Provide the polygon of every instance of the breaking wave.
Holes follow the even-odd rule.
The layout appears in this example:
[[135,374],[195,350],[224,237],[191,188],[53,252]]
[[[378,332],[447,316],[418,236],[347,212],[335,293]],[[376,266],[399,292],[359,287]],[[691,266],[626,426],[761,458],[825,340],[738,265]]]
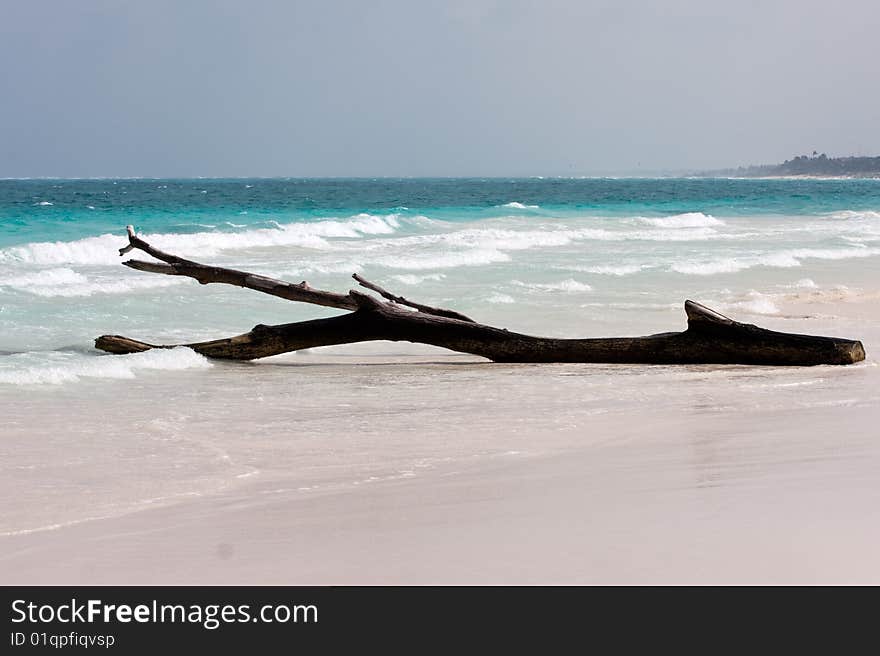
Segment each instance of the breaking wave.
[[100,356],[84,356],[80,354],[55,353],[43,354],[23,354],[27,356],[49,356],[49,362],[12,369],[0,370],[0,384],[25,385],[57,385],[78,381],[82,378],[130,379],[135,377],[138,370],[166,370],[205,369],[213,366],[206,358],[188,348],[179,347],[172,349],[159,349],[128,355]]
[[[345,252],[355,261],[370,256],[369,261],[388,267],[419,269],[493,263],[509,260],[507,252],[541,248],[554,248],[585,241],[637,241],[682,242],[737,238],[744,237],[720,233],[710,226],[719,223],[716,219],[698,213],[660,219],[643,219],[653,227],[635,230],[631,226],[588,227],[525,223],[520,227],[495,227],[497,220],[489,226],[459,228],[459,224],[432,220],[424,216],[402,217],[398,214],[377,215],[359,214],[348,218],[283,224],[271,221],[267,227],[238,230],[213,230],[184,234],[160,233],[143,235],[157,248],[186,257],[212,258],[222,254],[250,249],[291,247],[320,252]],[[37,242],[0,249],[0,263],[52,266],[118,266],[120,259],[118,251],[125,238],[112,233],[66,242]],[[404,226],[410,231],[401,235]],[[437,255],[441,248],[447,252]]]
[[501,205],[500,207],[515,209],[539,209],[539,205],[529,205],[514,201]]
[[843,211],[835,212],[827,216],[834,219],[847,220],[853,219],[860,220],[862,219],[867,220],[880,220],[880,211],[864,210],[845,210]]
[[454,268],[464,266],[475,266],[510,261],[510,256],[496,249],[469,249],[463,251],[407,256],[385,256],[371,259],[371,263],[383,267],[399,269],[422,270],[440,268]]
[[534,291],[547,292],[556,292],[575,293],[592,291],[593,287],[588,284],[577,281],[573,279],[568,279],[553,283],[528,283],[517,280],[512,280],[510,284]]
[[576,265],[560,266],[559,268],[566,270],[597,274],[600,275],[623,276],[635,274],[647,268],[645,265],[635,264],[631,265],[615,265],[593,266],[580,266]]
[[664,217],[638,217],[638,222],[647,225],[664,228],[694,228],[720,226],[725,225],[725,222],[710,215],[704,214],[700,212],[690,212],[681,214]]
[[434,273],[432,274],[426,274],[422,275],[412,274],[402,274],[391,276],[395,279],[404,284],[411,285],[417,285],[426,281],[439,281],[446,277],[445,274],[439,273]]
[[680,273],[691,275],[710,275],[724,273],[734,273],[758,266],[764,266],[780,268],[788,268],[801,266],[804,259],[838,260],[843,259],[868,257],[880,255],[880,248],[857,247],[857,248],[823,249],[792,249],[769,254],[754,256],[733,257],[708,260],[678,261],[672,264],[669,270]]
[[33,273],[0,279],[0,288],[5,287],[43,297],[86,297],[95,294],[121,294],[143,289],[167,287],[180,284],[181,280],[162,277],[124,277],[111,279],[95,280],[67,268],[54,268]]
[[[384,215],[359,214],[345,220],[325,220],[309,223],[281,224],[273,221],[273,227],[237,232],[201,232],[189,234],[150,234],[142,235],[157,248],[186,256],[212,256],[224,251],[277,246],[297,246],[320,249],[329,247],[328,239],[353,239],[369,235],[386,235],[394,233],[400,226],[400,216],[396,214]],[[118,251],[125,238],[119,235],[105,234],[69,242],[37,242],[0,250],[0,262],[18,262],[36,264],[118,265],[120,260]]]
[[780,310],[773,298],[754,290],[746,294],[744,299],[728,303],[721,303],[720,307],[725,311],[738,312],[747,314],[762,315],[768,316],[780,314]]

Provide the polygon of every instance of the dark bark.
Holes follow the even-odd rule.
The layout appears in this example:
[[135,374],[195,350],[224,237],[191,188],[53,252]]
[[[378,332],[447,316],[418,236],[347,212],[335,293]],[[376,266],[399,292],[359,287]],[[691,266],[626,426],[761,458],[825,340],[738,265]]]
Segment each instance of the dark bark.
[[[273,326],[257,325],[250,332],[234,337],[184,345],[208,357],[238,360],[250,360],[313,347],[378,340],[405,341],[427,344],[487,358],[496,362],[548,362],[680,364],[718,363],[731,364],[792,365],[849,364],[865,359],[862,343],[853,340],[776,332],[732,320],[692,301],[684,302],[689,327],[682,332],[623,338],[556,339],[526,335],[480,324],[456,312],[409,302],[355,275],[360,284],[381,294],[388,302],[354,290],[345,295],[313,289],[304,282],[297,285],[238,271],[206,266],[157,251],[130,232],[130,246],[120,252],[138,248],[161,260],[166,264],[128,261],[124,264],[140,270],[193,277],[204,284],[214,282],[238,285],[293,300],[352,310],[342,316]],[[95,347],[113,353],[129,353],[177,345],[154,345],[118,336],[107,335],[97,338]]]

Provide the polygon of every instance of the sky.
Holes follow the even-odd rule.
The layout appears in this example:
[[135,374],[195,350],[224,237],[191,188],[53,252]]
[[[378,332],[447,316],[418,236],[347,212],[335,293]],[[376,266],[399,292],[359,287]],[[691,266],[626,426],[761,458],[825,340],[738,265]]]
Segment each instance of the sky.
[[643,174],[778,162],[800,153],[880,155],[880,3],[875,0],[667,0],[442,0],[277,0],[0,0],[0,177],[493,176]]

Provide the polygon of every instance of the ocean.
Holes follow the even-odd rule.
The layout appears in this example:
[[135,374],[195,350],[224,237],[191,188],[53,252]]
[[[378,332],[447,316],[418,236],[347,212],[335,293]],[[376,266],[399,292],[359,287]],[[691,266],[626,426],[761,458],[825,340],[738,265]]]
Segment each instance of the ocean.
[[[419,477],[428,470],[449,472],[613,442],[618,433],[593,430],[598,417],[694,417],[694,426],[757,412],[821,414],[826,408],[877,409],[878,304],[880,297],[880,180],[764,179],[200,179],[0,180],[0,535],[22,535],[245,489],[259,495],[314,493]],[[794,368],[725,366],[495,365],[470,356],[404,343],[371,343],[319,349],[248,363],[213,362],[185,348],[120,356],[95,351],[92,341],[101,334],[119,334],[149,342],[180,343],[236,335],[259,325],[331,316],[337,311],[275,299],[249,290],[133,271],[120,265],[128,223],[162,251],[340,292],[354,287],[353,272],[417,302],[456,309],[482,322],[521,332],[560,337],[624,336],[683,330],[688,297],[742,321],[781,330],[863,339],[868,360],[849,367]],[[862,450],[871,438],[866,431],[852,437]]]

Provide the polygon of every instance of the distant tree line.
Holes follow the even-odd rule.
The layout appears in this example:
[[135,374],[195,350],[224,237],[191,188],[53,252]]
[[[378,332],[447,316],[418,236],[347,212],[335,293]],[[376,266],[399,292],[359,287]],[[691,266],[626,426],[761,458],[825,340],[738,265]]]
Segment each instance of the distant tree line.
[[785,161],[781,164],[769,165],[758,165],[708,172],[708,175],[729,175],[747,177],[808,175],[821,176],[880,177],[880,157],[859,157],[851,156],[847,157],[831,158],[824,153],[813,151],[812,155],[800,155]]

